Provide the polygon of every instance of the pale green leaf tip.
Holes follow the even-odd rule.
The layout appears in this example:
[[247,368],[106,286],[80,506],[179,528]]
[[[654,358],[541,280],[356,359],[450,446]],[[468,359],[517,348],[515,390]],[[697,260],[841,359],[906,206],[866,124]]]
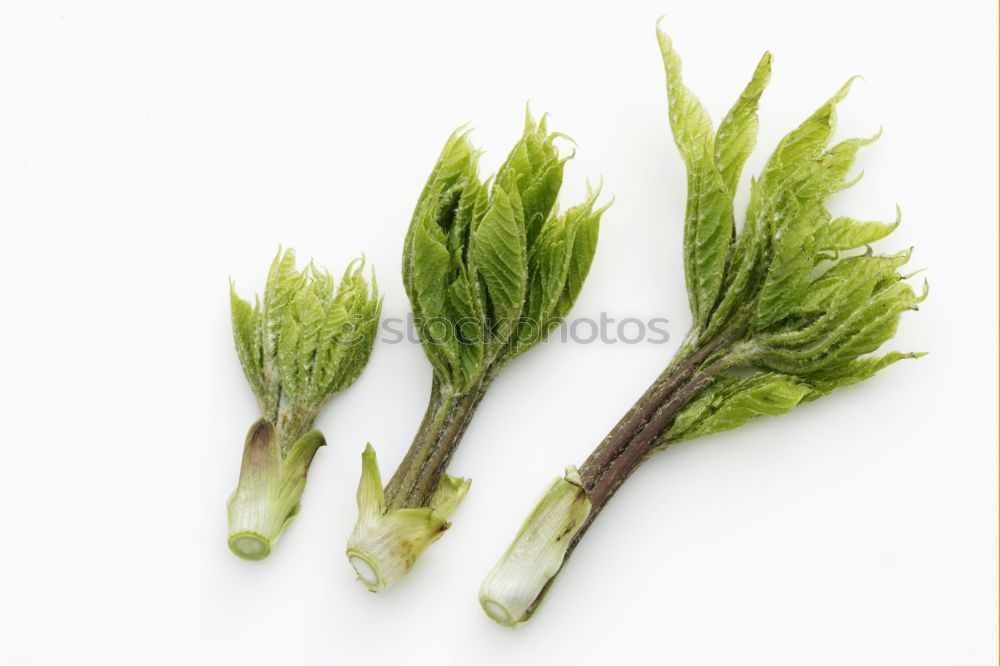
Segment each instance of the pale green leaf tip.
[[362,453],[362,469],[357,492],[357,503],[359,514],[369,514],[374,515],[381,514],[384,510],[384,490],[382,485],[380,471],[375,450],[369,441]]
[[294,248],[290,248],[285,251],[283,247],[279,242],[275,256],[273,260],[273,264],[279,263],[283,258],[288,257],[294,259],[296,255]]
[[746,96],[759,98],[763,93],[769,83],[773,61],[773,54],[769,51],[765,51],[762,55],[748,84],[744,93]]
[[460,125],[450,134],[445,143],[438,158],[439,163],[444,160],[455,151],[459,151],[466,150],[474,161],[483,152],[478,150],[472,145],[470,137],[475,129],[467,122]]
[[856,74],[850,77],[842,86],[831,101],[835,104],[843,100],[848,95],[856,80],[864,80],[861,75]]
[[447,139],[445,144],[446,148],[455,144],[465,141],[472,132],[474,128],[472,126],[468,121],[458,126]]
[[362,474],[361,483],[372,484],[377,487],[380,496],[383,490],[380,475],[380,470],[375,449],[370,443],[367,443],[365,448],[362,453]]
[[900,205],[896,203],[895,208],[896,217],[893,223],[889,223],[889,229],[885,235],[887,236],[897,229],[901,223],[902,217],[902,213]]
[[[604,187],[604,177],[600,176],[596,187],[592,186],[588,178],[586,185],[587,194],[586,205],[593,206],[601,194]],[[611,199],[604,205],[592,212],[592,216],[599,217],[613,205],[616,199],[615,195],[611,194]]]
[[549,112],[543,113],[539,120],[536,122],[530,108],[531,100],[525,102],[525,123],[523,133],[525,135],[538,133],[544,137],[551,138],[557,134],[550,135],[548,133],[548,124]]
[[249,304],[249,302],[242,298],[239,294],[236,289],[236,283],[234,277],[230,276],[229,278],[230,293],[230,297],[231,303],[240,302]]
[[307,432],[294,442],[291,448],[293,449],[300,448],[306,450],[312,449],[314,451],[319,448],[327,445],[325,436],[318,429],[314,429]]
[[917,298],[916,303],[918,304],[923,302],[928,297],[929,293],[929,283],[926,277],[923,283],[922,294]]
[[[523,132],[526,134],[534,130],[536,126],[535,120],[530,108],[531,104],[529,99],[525,104],[525,123]],[[543,123],[545,117],[543,114]]]
[[463,500],[471,486],[471,479],[459,477],[455,477],[445,474],[429,503],[429,507],[443,518],[449,517]]
[[560,159],[560,163],[563,164],[575,158],[577,147],[578,149],[578,143],[570,136],[562,132],[553,132],[547,136],[551,142],[557,139],[562,139],[569,142],[572,146],[572,150],[567,156]]

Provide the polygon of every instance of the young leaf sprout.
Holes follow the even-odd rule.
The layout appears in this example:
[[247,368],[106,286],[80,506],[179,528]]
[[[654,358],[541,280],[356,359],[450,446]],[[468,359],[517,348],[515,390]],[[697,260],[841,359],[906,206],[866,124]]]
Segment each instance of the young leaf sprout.
[[361,581],[372,591],[382,591],[407,573],[421,553],[449,527],[448,517],[467,492],[471,481],[446,475],[447,467],[480,401],[501,369],[547,336],[572,307],[587,276],[596,247],[599,222],[606,207],[595,208],[598,191],[590,191],[585,201],[560,213],[556,203],[568,157],[560,157],[555,141],[559,135],[548,132],[544,116],[537,124],[529,113],[523,134],[495,176],[482,182],[478,168],[479,152],[470,144],[468,131],[457,131],[448,139],[418,201],[404,244],[403,278],[423,348],[433,369],[429,406],[410,448],[388,483],[383,487],[374,450],[369,445],[362,457],[362,475],[357,494],[359,516],[348,542],[347,554]]
[[329,273],[310,264],[300,272],[296,270],[293,250],[276,255],[268,275],[263,300],[252,305],[239,297],[231,283],[231,308],[236,349],[245,374],[257,398],[262,416],[252,425],[246,439],[239,482],[228,504],[230,549],[243,559],[260,560],[268,555],[290,519],[297,513],[309,466],[318,448],[326,443],[322,434],[311,427],[321,407],[330,397],[354,383],[369,360],[382,304],[373,278],[371,290],[362,273],[364,260],[353,261],[337,286]]
[[625,480],[648,456],[673,444],[741,426],[756,416],[781,414],[843,386],[866,380],[891,363],[920,354],[891,352],[880,356],[867,356],[893,337],[902,313],[916,308],[927,292],[916,293],[898,270],[909,260],[910,251],[886,255],[855,251],[887,236],[899,223],[864,222],[831,215],[823,203],[829,196],[854,184],[848,175],[858,150],[876,139],[850,139],[828,147],[834,130],[836,106],[848,92],[850,81],[797,128],[781,140],[757,179],[752,181],[744,228],[736,234],[733,201],[742,168],[756,141],[758,101],[770,77],[771,56],[765,52],[750,81],[716,130],[706,110],[681,80],[681,63],[667,35],[657,30],[666,73],[670,126],[687,170],[688,189],[683,242],[685,274],[693,325],[673,360],[579,468],[572,467],[551,486],[479,590],[481,606],[492,619],[509,627],[528,620],[590,525]]

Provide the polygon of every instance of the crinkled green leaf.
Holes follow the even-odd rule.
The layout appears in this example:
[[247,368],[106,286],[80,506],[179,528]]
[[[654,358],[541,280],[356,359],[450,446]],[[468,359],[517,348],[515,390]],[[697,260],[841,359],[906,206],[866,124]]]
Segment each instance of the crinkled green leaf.
[[[830,224],[830,217],[822,202],[834,193],[850,186],[847,175],[860,148],[876,140],[878,136],[867,139],[851,139],[838,144],[815,159],[806,159],[791,173],[782,175],[778,191],[763,195],[768,202],[764,216],[772,235],[772,256],[756,307],[752,327],[754,331],[761,331],[790,314],[801,300],[808,287],[811,269],[819,249],[817,238]],[[835,97],[823,107],[830,107],[826,128],[832,133],[833,125],[833,107],[839,97]],[[805,150],[801,144],[793,144],[807,155],[813,155],[812,150]],[[819,131],[806,134],[810,139],[823,134]],[[846,87],[840,92],[846,94]]]
[[803,401],[811,401],[823,396],[836,389],[869,379],[882,369],[902,359],[914,359],[925,355],[925,353],[907,353],[891,352],[880,357],[863,358],[854,360],[811,380],[811,390],[803,399]]
[[[486,325],[484,297],[475,281],[477,272],[468,250],[472,231],[483,212],[488,190],[478,179],[478,154],[469,141],[467,132],[456,131],[448,140],[420,198],[405,242],[403,263],[404,283],[413,308],[415,321],[423,347],[438,377],[457,390],[471,386],[482,371],[484,333],[471,330],[475,320],[480,330]],[[470,338],[479,342],[465,347],[462,332],[478,334]]]
[[[766,224],[749,214],[737,240],[725,274],[720,300],[708,325],[700,337],[701,342],[717,334],[740,312],[750,308],[766,276],[767,264],[771,249],[771,242]],[[760,187],[759,182],[751,179],[751,201],[755,200]]]
[[845,259],[837,263],[811,283],[805,296],[794,311],[801,314],[813,314],[812,318],[799,321],[768,334],[756,336],[759,343],[765,346],[787,346],[805,344],[826,335],[844,322],[870,299],[878,286],[891,284],[900,278],[895,271],[909,260],[909,251],[890,256],[877,256],[870,254]]
[[447,140],[418,200],[404,244],[404,253],[402,270],[404,286],[411,301],[415,300],[413,277],[414,260],[413,251],[413,238],[421,220],[429,216],[436,220],[442,210],[442,201],[446,192],[454,192],[453,188],[463,176],[475,171],[477,155],[468,138],[469,131],[459,127]]
[[688,175],[688,189],[684,239],[685,270],[689,299],[695,326],[700,328],[705,325],[718,297],[726,262],[734,232],[732,197],[722,176],[715,164],[715,138],[711,119],[699,101],[682,82],[680,58],[673,49],[671,39],[661,30],[657,31],[666,74],[670,123],[676,144],[686,164]]
[[809,257],[810,270],[816,250],[814,234],[827,218],[822,199],[847,185],[842,181],[861,142],[847,143],[839,149],[825,153],[825,148],[833,133],[836,120],[836,106],[847,94],[851,80],[797,128],[784,137],[768,160],[759,178],[753,183],[747,211],[747,220],[737,246],[733,276],[727,283],[714,330],[718,330],[739,307],[755,300],[754,330],[762,330],[790,313],[802,296],[809,277],[803,273]]
[[768,195],[782,191],[792,181],[800,180],[803,168],[821,157],[834,132],[836,121],[836,106],[848,94],[853,77],[835,95],[822,105],[802,124],[783,138],[767,161],[759,179],[762,186],[760,193],[763,197],[758,200],[757,206],[766,205]]
[[457,346],[451,335],[450,319],[446,307],[446,288],[451,256],[447,249],[445,235],[438,225],[425,217],[420,220],[414,233],[413,251],[412,287],[414,294],[413,304],[415,319],[426,354],[440,375],[453,379],[451,370],[458,357]]
[[868,138],[848,139],[837,144],[822,155],[817,161],[804,165],[802,172],[806,175],[799,180],[789,179],[786,183],[792,183],[788,190],[794,192],[799,201],[820,203],[836,192],[849,188],[860,180],[861,174],[850,180],[846,177],[854,164],[858,151],[863,147],[870,145],[879,139],[881,135],[880,131],[875,135]]
[[567,234],[566,215],[555,215],[545,224],[533,248],[529,260],[530,282],[528,294],[527,318],[533,322],[542,322],[548,319],[558,304],[566,283],[573,247],[574,234]]
[[322,330],[325,312],[319,296],[311,290],[303,290],[298,293],[293,301],[294,314],[300,325],[297,359],[299,374],[304,384],[310,385],[314,379],[316,352],[322,342],[319,336]]
[[468,263],[467,249],[472,228],[477,216],[481,217],[483,213],[482,207],[488,195],[488,189],[479,181],[478,172],[478,156],[469,161],[467,172],[461,183],[461,191],[455,212],[454,221],[448,232],[448,248],[452,256],[452,266],[461,266]]
[[264,379],[262,373],[262,352],[259,335],[260,317],[259,309],[254,307],[237,295],[234,283],[230,281],[230,291],[231,311],[234,339],[238,356],[245,375],[258,398],[263,400],[264,392]]
[[519,317],[524,304],[527,279],[527,245],[523,214],[516,188],[498,182],[494,185],[491,203],[473,236],[471,243],[471,253],[488,295],[494,331],[505,339],[510,333],[510,327]]
[[300,391],[300,370],[298,360],[298,347],[300,339],[301,325],[292,317],[288,317],[282,320],[281,333],[279,339],[276,358],[283,390],[289,395],[295,396]]
[[550,135],[547,130],[547,124],[545,115],[537,125],[530,112],[526,111],[525,127],[522,136],[498,171],[496,180],[503,182],[512,175],[521,202],[527,245],[532,245],[545,222],[549,217],[555,204],[562,181],[565,162],[573,156],[561,159],[553,140],[557,135]]
[[588,189],[588,199],[582,204],[572,207],[565,212],[566,237],[572,243],[564,286],[557,307],[551,311],[551,316],[561,319],[567,316],[578,296],[592,264],[597,244],[601,217],[611,204],[611,202],[595,210],[594,205],[600,192],[600,188],[594,190]]
[[771,243],[772,250],[770,263],[757,300],[753,324],[754,330],[762,330],[789,314],[800,301],[808,287],[815,254],[814,230],[825,213],[824,209],[815,207],[808,211],[802,211],[788,206],[795,218]]
[[551,216],[541,231],[529,257],[529,279],[527,308],[517,335],[517,354],[545,338],[569,312],[579,293],[590,268],[596,248],[600,219],[607,206],[595,210],[594,206],[600,190],[588,189],[588,199],[583,203],[571,208],[564,213]]
[[885,223],[873,221],[865,222],[860,222],[848,217],[838,217],[819,230],[817,237],[816,246],[819,251],[844,251],[862,247],[886,237],[899,226],[901,215],[901,211],[897,205],[897,216],[894,223]]
[[454,325],[454,338],[457,344],[459,376],[460,381],[456,382],[463,391],[473,386],[482,371],[485,359],[487,336],[485,313],[477,291],[464,271],[460,271],[449,286],[447,292],[447,300],[449,304],[449,315]]
[[[776,340],[767,339],[756,359],[757,364],[777,371],[807,376],[816,375],[850,362],[859,356],[873,352],[894,335],[902,313],[916,308],[927,294],[917,295],[906,282],[895,281],[884,288],[876,288],[866,300],[854,309],[841,305],[836,316],[813,325],[790,342],[780,338]],[[851,301],[857,297],[852,294]]]
[[756,142],[759,124],[757,113],[760,98],[770,79],[772,57],[770,53],[765,53],[758,64],[750,81],[737,101],[720,124],[715,141],[715,161],[731,198],[735,195],[742,169]]
[[295,255],[293,249],[283,253],[279,250],[270,268],[265,288],[263,309],[264,329],[264,350],[266,355],[275,355],[281,334],[284,314],[296,292],[303,287],[306,277],[295,269]]
[[[334,345],[320,346],[317,352],[317,363],[322,381],[313,381],[314,400],[322,401],[327,397],[351,385],[360,375],[369,360],[377,332],[381,308],[381,301],[374,272],[371,273],[371,286],[363,275],[364,260],[353,262],[346,270],[333,299],[328,301],[326,319],[330,326],[335,326]],[[326,333],[326,322],[322,340],[327,340]]]
[[810,388],[791,377],[764,372],[745,379],[721,377],[699,393],[698,397],[683,408],[660,443],[671,443],[736,428],[759,415],[778,415],[792,410],[809,393]]

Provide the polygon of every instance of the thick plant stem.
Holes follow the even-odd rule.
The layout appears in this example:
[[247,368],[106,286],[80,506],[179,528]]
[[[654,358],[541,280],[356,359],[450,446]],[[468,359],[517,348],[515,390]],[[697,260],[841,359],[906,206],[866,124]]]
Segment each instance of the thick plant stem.
[[[551,517],[551,508],[544,512],[537,508],[521,529],[514,543],[484,582],[480,592],[480,604],[491,618],[505,625],[514,626],[530,617],[593,521],[625,480],[651,452],[660,436],[667,431],[680,410],[716,378],[733,366],[740,356],[731,350],[738,331],[731,329],[697,347],[685,343],[666,370],[658,377],[588,458],[571,484],[579,486],[577,503],[586,500],[587,512],[583,520],[573,520],[568,508],[566,515]],[[545,515],[549,525],[573,525],[572,531],[547,529],[544,525],[533,525],[534,516]],[[526,576],[523,572],[531,570],[549,572],[544,576]],[[553,552],[559,552],[560,560],[555,567],[551,561]],[[541,502],[551,502],[547,495]],[[524,581],[520,587],[513,581]],[[525,604],[525,598],[534,600]]]
[[621,484],[650,450],[659,436],[669,427],[677,413],[703,388],[732,364],[724,354],[714,362],[705,367],[701,367],[709,357],[724,349],[729,340],[718,338],[687,353],[683,349],[667,369],[653,383],[579,468],[582,484],[592,503],[592,513],[599,512]]
[[464,395],[457,396],[442,389],[437,379],[433,381],[429,404],[419,429],[401,464],[385,488],[386,509],[390,511],[397,509],[426,507],[437,490],[453,455],[463,436],[476,408],[483,397],[492,379],[492,375],[488,375],[474,388]]
[[[564,561],[568,558],[594,520],[614,494],[651,451],[660,435],[668,430],[678,412],[692,400],[697,394],[732,365],[732,361],[724,355],[708,366],[695,372],[683,383],[676,386],[653,412],[652,416],[641,424],[631,437],[624,441],[613,431],[586,461],[580,471],[584,489],[591,501],[591,512],[571,541]],[[605,457],[604,447],[617,449],[620,453],[610,460]]]

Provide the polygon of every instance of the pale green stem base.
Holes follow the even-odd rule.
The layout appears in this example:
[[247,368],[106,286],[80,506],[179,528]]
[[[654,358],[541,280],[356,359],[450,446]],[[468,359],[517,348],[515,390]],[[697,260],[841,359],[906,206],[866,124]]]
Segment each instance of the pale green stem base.
[[251,428],[246,439],[239,483],[228,504],[229,534],[228,544],[231,551],[242,559],[259,560],[268,556],[288,523],[298,512],[308,469],[317,449],[325,443],[323,436],[316,430],[310,431],[298,439],[283,456],[273,424],[261,417]]
[[430,501],[429,506],[417,508],[388,509],[375,452],[369,443],[362,456],[362,475],[357,494],[359,514],[357,522],[347,542],[347,557],[362,583],[372,592],[380,592],[400,580],[412,567],[416,560],[430,544],[437,540],[450,525],[446,518],[459,504],[470,486],[470,480],[458,479],[445,475]]
[[528,620],[540,602],[551,581],[561,568],[571,541],[590,513],[591,503],[581,485],[579,475],[574,467],[568,467],[564,477],[553,482],[523,525],[509,548],[483,582],[479,595],[480,604],[489,617],[500,624],[511,627]]

